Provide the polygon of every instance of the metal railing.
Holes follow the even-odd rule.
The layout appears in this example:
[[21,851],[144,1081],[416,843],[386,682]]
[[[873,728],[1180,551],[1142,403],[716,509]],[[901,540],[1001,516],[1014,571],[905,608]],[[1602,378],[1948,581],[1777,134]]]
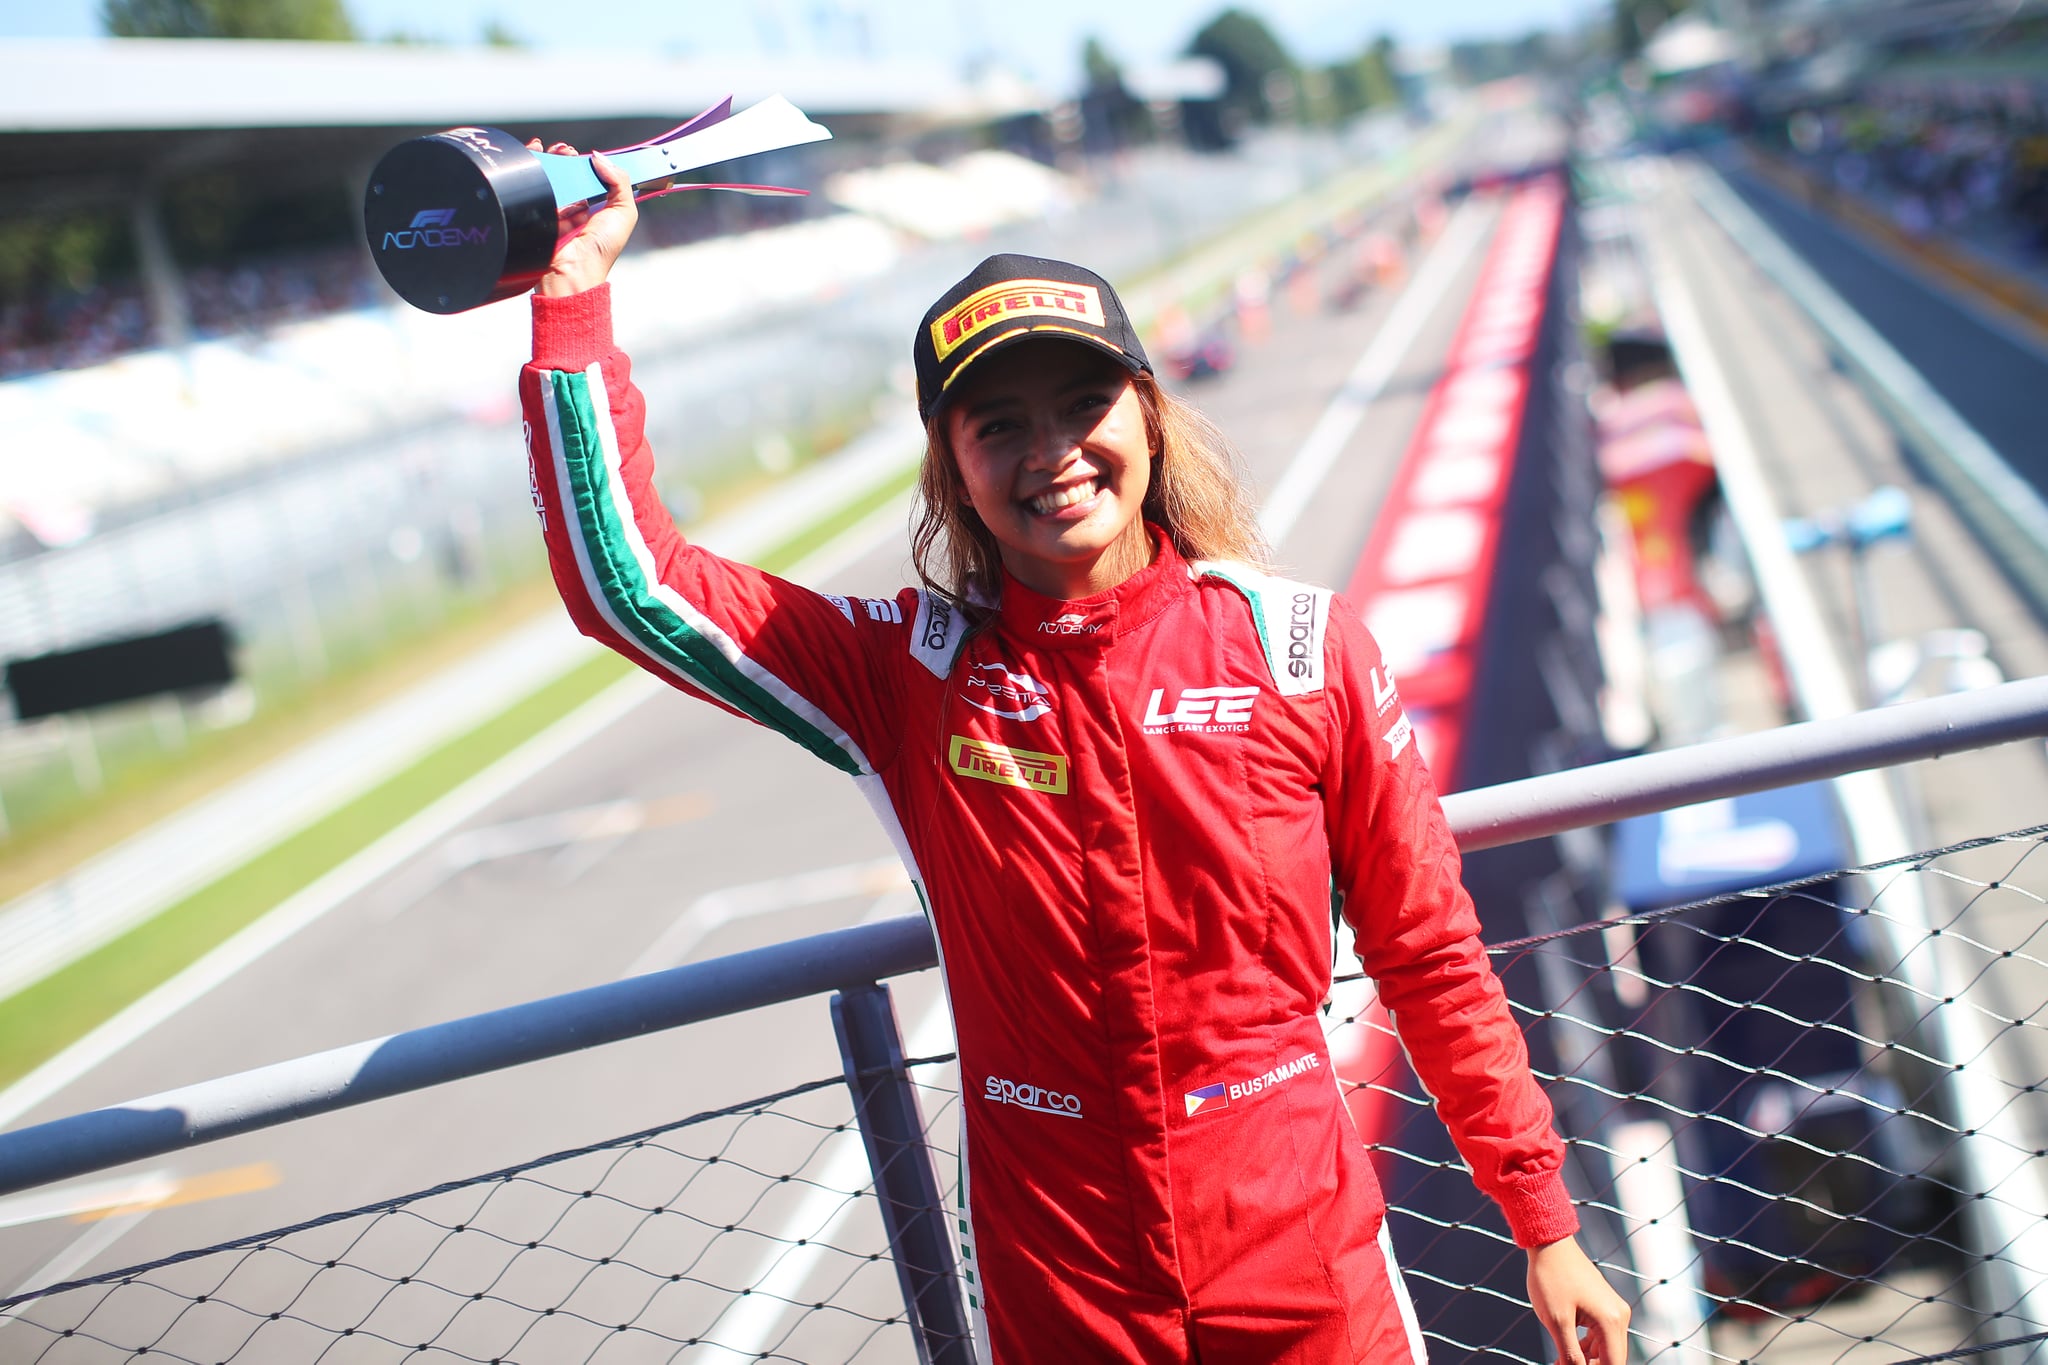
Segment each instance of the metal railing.
[[[905,1060],[881,980],[935,965],[924,922],[907,918],[838,931],[397,1035],[0,1136],[0,1192],[23,1190],[315,1113],[771,1003],[832,991],[844,1074],[651,1130],[261,1235],[0,1300],[0,1358],[48,1362],[119,1360],[900,1359],[908,1333],[921,1360],[966,1359],[947,1176],[958,1091],[947,1057]],[[2040,830],[2027,830],[1781,888],[1555,930],[1491,948],[1555,1095],[1590,1247],[1635,1302],[1644,1358],[1675,1362],[1749,1358],[1839,1360],[2032,1359],[2048,1330],[2024,1292],[2048,1274],[2036,1247],[1986,1231],[2041,1223],[2040,1011],[2048,965],[2032,937],[2048,887]],[[2048,678],[1455,795],[1445,805],[1466,848],[1490,847],[1718,796],[2048,733]],[[1393,1234],[1434,1340],[1467,1353],[1537,1360],[1511,1266],[1519,1256],[1451,1153],[1420,1089],[1399,1068],[1362,1074],[1360,1058],[1393,1059],[1366,983],[1347,979],[1333,995],[1330,1044],[1395,1209]],[[1952,1078],[1967,1071],[1998,1112],[1968,1111]],[[1989,1040],[1967,1057],[1945,1049],[1954,1035]],[[2026,914],[1986,913],[2019,896]]]

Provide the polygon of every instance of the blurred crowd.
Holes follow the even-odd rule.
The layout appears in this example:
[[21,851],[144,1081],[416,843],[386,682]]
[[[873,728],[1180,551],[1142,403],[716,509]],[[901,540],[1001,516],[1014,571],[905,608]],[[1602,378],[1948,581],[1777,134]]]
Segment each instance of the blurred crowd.
[[[230,266],[192,266],[180,271],[185,306],[194,340],[255,335],[279,325],[387,302],[390,297],[363,249],[350,241]],[[100,280],[81,290],[52,285],[21,299],[0,300],[0,380],[92,365],[161,344],[142,282],[132,276]],[[803,200],[719,196],[694,211],[677,211],[673,205],[648,212],[642,246],[654,248],[680,245],[720,234],[785,223],[815,211]]]
[[1858,101],[1797,112],[1782,125],[1786,148],[1838,190],[1865,198],[1885,210],[1902,230],[1917,237],[1936,234],[1973,239],[2029,257],[2037,265],[2048,261],[2048,114],[2035,107],[2003,104],[1962,107],[1923,95],[1867,94]]
[[[340,245],[324,250],[229,267],[201,266],[182,272],[184,301],[195,340],[237,335],[378,302],[383,292],[365,255],[352,246]],[[132,278],[97,282],[84,290],[48,289],[29,298],[0,305],[0,379],[90,365],[157,344],[156,329],[141,282]]]

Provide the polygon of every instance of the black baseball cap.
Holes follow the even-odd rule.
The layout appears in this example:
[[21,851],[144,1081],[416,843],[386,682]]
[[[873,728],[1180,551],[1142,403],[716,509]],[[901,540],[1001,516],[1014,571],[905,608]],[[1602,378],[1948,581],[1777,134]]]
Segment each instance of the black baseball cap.
[[919,416],[927,422],[964,370],[995,347],[1028,336],[1085,342],[1111,355],[1135,374],[1153,372],[1136,331],[1114,289],[1100,275],[1070,263],[1019,254],[989,256],[952,287],[928,310],[913,342]]

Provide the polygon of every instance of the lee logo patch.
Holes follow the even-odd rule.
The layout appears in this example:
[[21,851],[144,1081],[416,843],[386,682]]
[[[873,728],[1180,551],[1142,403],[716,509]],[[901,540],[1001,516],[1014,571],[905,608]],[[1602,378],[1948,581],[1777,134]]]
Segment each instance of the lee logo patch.
[[1066,794],[1069,788],[1067,759],[1063,756],[1010,748],[1002,744],[953,735],[949,747],[949,764],[955,773],[966,777],[1053,794]]
[[1168,709],[1164,688],[1151,691],[1141,728],[1145,734],[1160,734],[1184,731],[1211,732],[1240,732],[1248,730],[1254,705],[1260,690],[1257,686],[1184,688]]

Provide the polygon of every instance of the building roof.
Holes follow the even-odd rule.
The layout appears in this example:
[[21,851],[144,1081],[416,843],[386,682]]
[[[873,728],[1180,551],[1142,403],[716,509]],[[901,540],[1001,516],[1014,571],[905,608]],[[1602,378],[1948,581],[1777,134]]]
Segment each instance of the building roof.
[[596,53],[347,43],[164,39],[0,39],[0,133],[335,127],[390,127],[632,117],[684,117],[731,93],[739,106],[778,92],[814,115],[896,113],[967,119],[996,117],[1043,107],[1043,98],[1020,84],[970,86],[938,64],[922,61],[796,57],[773,59],[682,59],[634,52]]
[[740,108],[778,92],[836,131],[976,123],[1045,108],[1043,95],[1015,79],[967,82],[935,62],[839,58],[683,59],[640,53],[554,52],[382,44],[160,39],[0,39],[0,216],[58,211],[73,205],[130,201],[138,188],[213,168],[286,185],[362,175],[399,138],[457,125],[484,124],[587,146],[619,145],[670,127],[731,93]]

